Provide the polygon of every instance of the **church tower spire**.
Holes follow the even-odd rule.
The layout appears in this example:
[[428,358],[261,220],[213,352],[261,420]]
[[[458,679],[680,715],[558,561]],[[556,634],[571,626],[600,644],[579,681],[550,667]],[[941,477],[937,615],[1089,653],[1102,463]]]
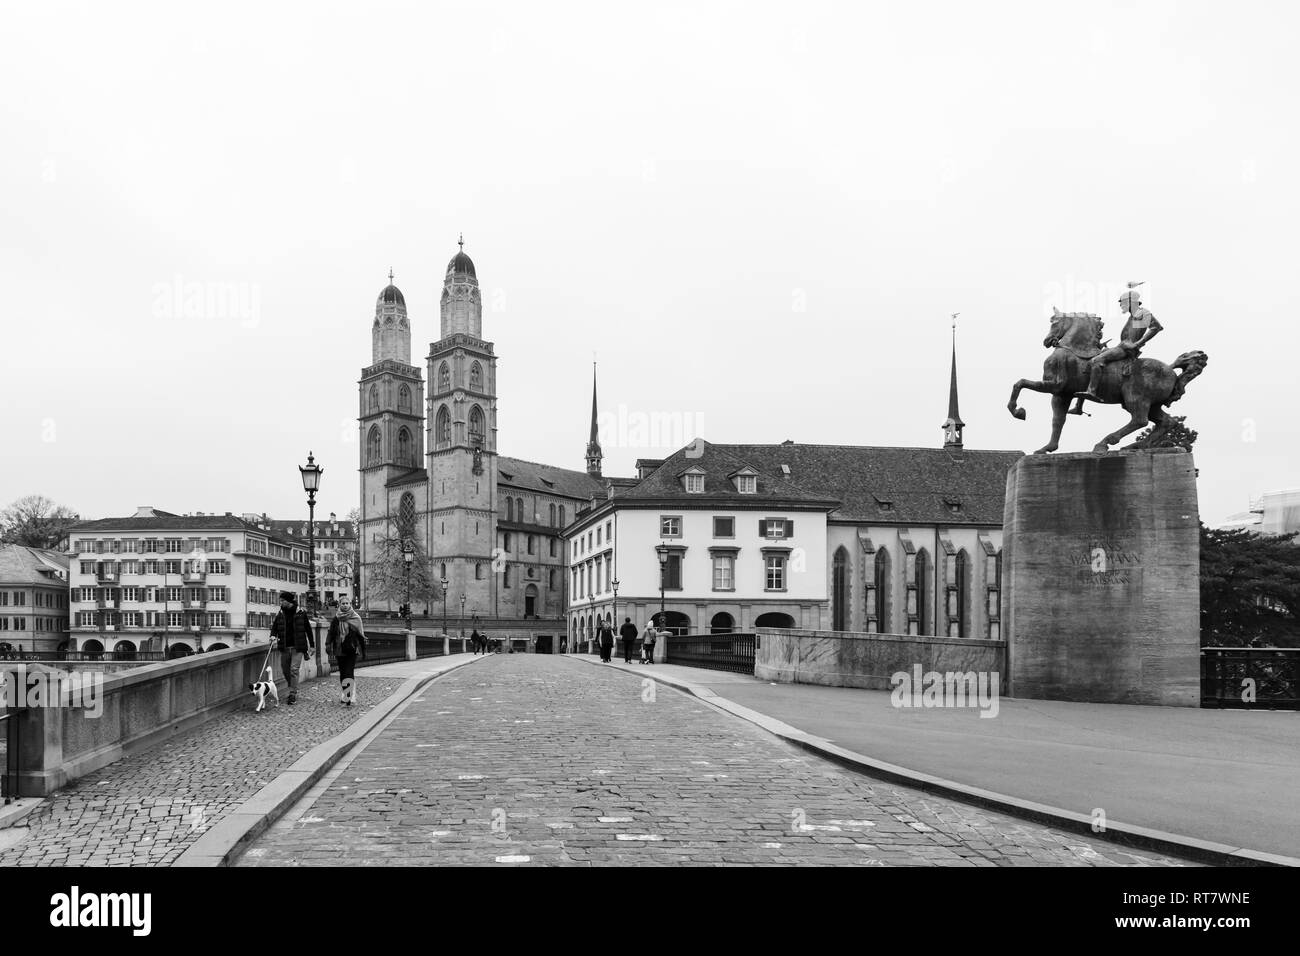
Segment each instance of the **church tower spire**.
[[589,439],[586,448],[586,459],[587,473],[593,477],[602,478],[602,462],[603,456],[598,437],[596,364],[593,360],[593,385],[591,417]]
[[957,370],[955,348],[955,331],[956,319],[959,313],[953,313],[952,318],[952,354],[949,397],[948,418],[942,426],[945,434],[944,439],[944,449],[959,450],[963,449],[962,436],[962,430],[964,426],[959,414],[958,403]]

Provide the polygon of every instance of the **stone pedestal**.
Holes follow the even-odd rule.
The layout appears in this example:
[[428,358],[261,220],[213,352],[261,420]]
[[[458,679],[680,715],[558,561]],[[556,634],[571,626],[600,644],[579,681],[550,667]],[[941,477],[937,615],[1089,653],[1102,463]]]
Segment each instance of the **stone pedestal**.
[[1199,524],[1193,458],[1181,449],[1156,449],[1092,454],[1024,456],[1009,473],[1005,506],[1003,566],[1006,615],[1007,667],[1006,693],[1013,697],[1117,703],[1193,706],[1199,705]]

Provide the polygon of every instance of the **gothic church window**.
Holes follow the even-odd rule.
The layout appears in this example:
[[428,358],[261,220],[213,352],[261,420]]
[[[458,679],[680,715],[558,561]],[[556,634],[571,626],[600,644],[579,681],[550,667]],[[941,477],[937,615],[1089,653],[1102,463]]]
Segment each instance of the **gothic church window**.
[[409,387],[403,384],[399,390],[398,403],[399,412],[406,413],[411,413],[411,395]]
[[477,361],[472,364],[470,374],[470,388],[476,390],[481,390],[482,382],[482,371],[481,366]]
[[832,599],[832,629],[838,631],[848,630],[849,574],[847,550],[842,546],[836,550],[833,560]]
[[435,434],[438,445],[445,445],[450,444],[451,440],[450,417],[449,413],[445,405],[440,407],[437,413],[436,418]]
[[506,521],[514,521],[514,514],[513,499],[507,496],[506,499]]
[[876,553],[875,562],[874,613],[876,620],[876,629],[878,633],[891,633],[889,616],[890,562],[888,554],[884,548],[879,548]]
[[376,425],[370,429],[367,439],[367,463],[370,465],[375,465],[380,463],[382,454],[381,433],[380,428]]
[[411,453],[411,437],[409,431],[404,427],[399,430],[397,446],[397,456],[399,465],[412,466]]
[[439,390],[444,392],[450,390],[450,371],[448,363],[444,361],[439,367],[438,376],[438,386]]
[[927,606],[927,596],[929,588],[928,555],[925,549],[919,549],[915,557],[916,619],[917,617],[918,634],[926,634]]
[[376,414],[380,411],[379,398],[379,392],[377,386],[372,385],[369,394],[369,414]]
[[416,520],[416,508],[414,494],[407,492],[401,496],[399,507],[399,534],[404,538],[410,538],[414,536]]
[[482,444],[484,437],[484,418],[483,413],[479,406],[476,405],[472,407],[469,418],[469,436],[471,444]]

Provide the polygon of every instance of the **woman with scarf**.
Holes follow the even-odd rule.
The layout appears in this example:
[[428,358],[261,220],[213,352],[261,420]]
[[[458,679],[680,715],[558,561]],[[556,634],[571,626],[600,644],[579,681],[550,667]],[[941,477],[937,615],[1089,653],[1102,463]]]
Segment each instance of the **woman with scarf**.
[[357,699],[354,670],[358,654],[365,659],[365,639],[363,622],[357,611],[353,609],[347,599],[341,599],[335,616],[330,625],[327,647],[337,660],[341,689],[341,701],[347,706],[355,704]]

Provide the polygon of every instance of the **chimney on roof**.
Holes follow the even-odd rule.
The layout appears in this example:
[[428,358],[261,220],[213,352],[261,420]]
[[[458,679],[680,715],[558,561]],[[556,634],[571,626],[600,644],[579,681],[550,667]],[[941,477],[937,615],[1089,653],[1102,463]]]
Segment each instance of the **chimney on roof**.
[[132,517],[155,517],[155,509],[151,506],[138,506],[135,515]]
[[229,517],[233,517],[232,512],[227,511],[225,514],[225,516]]

